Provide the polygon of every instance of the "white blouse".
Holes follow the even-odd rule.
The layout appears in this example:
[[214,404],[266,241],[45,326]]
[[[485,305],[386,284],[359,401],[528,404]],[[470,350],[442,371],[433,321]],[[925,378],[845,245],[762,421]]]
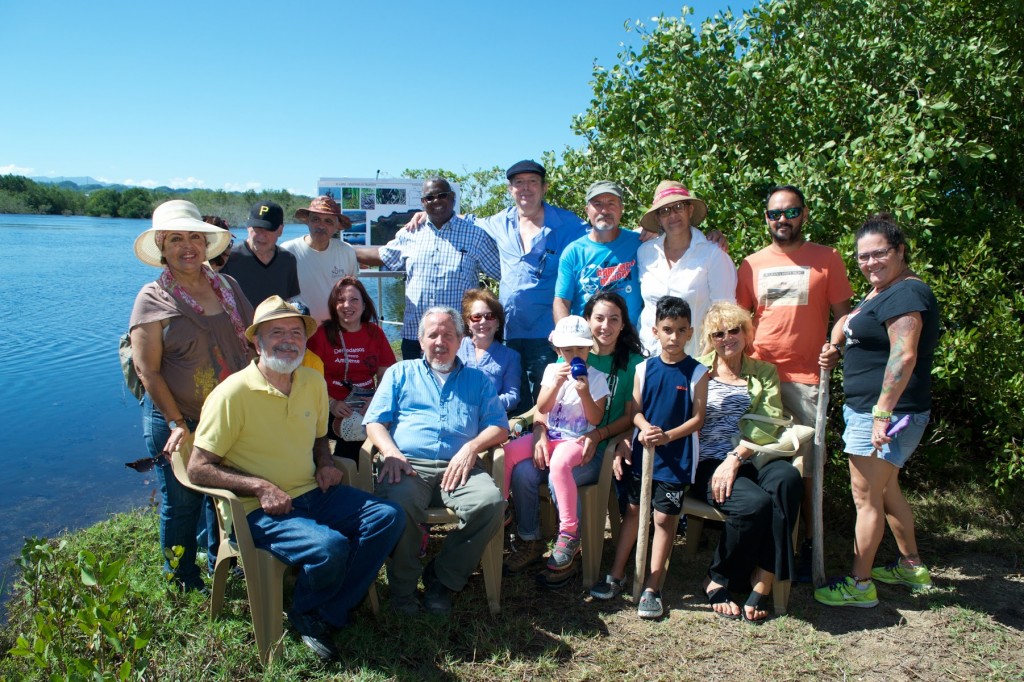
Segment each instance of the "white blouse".
[[703,342],[702,325],[704,317],[712,303],[722,301],[735,302],[737,279],[736,267],[726,253],[714,243],[708,241],[700,230],[691,226],[691,243],[681,258],[670,268],[664,253],[665,234],[641,244],[637,254],[637,266],[640,272],[641,293],[644,304],[639,320],[639,332],[641,340],[649,355],[660,353],[660,345],[653,333],[657,303],[664,296],[677,296],[689,304],[693,318],[690,322],[695,331],[685,348],[688,355],[697,356]]

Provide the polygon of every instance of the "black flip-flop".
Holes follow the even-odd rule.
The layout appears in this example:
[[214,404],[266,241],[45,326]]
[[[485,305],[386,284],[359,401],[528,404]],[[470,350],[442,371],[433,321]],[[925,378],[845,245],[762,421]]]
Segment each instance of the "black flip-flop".
[[[703,586],[702,589],[709,604],[712,605],[731,602],[732,598],[727,587],[721,586],[709,592]],[[741,615],[733,615],[716,611],[712,611],[719,617],[729,620],[739,620],[744,611],[741,608]]]
[[766,603],[769,595],[759,593],[753,590],[747,600],[741,609],[741,613],[742,619],[748,623],[759,626],[771,618],[770,613],[763,618],[755,619],[748,617],[746,608],[752,608],[753,612],[761,611],[768,612]]

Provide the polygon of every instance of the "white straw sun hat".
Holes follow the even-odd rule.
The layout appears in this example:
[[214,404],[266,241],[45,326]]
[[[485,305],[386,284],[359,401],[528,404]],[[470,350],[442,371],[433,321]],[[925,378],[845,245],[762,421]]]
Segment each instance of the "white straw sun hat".
[[193,203],[183,200],[172,200],[162,204],[155,209],[152,216],[152,226],[137,237],[134,244],[134,252],[143,263],[157,267],[162,267],[161,259],[162,253],[156,241],[156,232],[197,232],[206,234],[207,244],[206,259],[214,258],[222,253],[231,243],[232,236],[230,232],[216,226],[203,222],[200,212]]

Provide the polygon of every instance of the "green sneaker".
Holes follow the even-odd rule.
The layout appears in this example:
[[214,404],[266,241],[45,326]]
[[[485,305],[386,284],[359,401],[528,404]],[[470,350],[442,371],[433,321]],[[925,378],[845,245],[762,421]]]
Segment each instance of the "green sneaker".
[[829,584],[815,590],[814,597],[816,601],[829,606],[850,606],[864,608],[876,607],[878,603],[876,588],[873,582],[869,584],[866,590],[858,589],[853,578],[848,576],[844,576],[830,580]]
[[923,564],[913,567],[904,566],[897,560],[884,566],[874,567],[871,572],[872,579],[889,584],[901,584],[910,587],[912,591],[928,590],[933,586],[928,569]]

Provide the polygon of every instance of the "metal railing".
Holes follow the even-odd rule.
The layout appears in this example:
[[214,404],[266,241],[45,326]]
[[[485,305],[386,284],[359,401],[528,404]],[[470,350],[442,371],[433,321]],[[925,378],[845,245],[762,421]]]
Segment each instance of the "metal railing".
[[[376,281],[376,288],[375,305],[382,325],[391,325],[401,327],[403,323],[403,319],[391,320],[386,320],[383,316],[383,285],[384,279],[388,278],[393,279],[404,278],[407,273],[400,271],[393,271],[364,269],[360,269],[358,273],[358,278],[365,281],[371,279]],[[367,288],[372,297],[374,293],[368,285]]]

